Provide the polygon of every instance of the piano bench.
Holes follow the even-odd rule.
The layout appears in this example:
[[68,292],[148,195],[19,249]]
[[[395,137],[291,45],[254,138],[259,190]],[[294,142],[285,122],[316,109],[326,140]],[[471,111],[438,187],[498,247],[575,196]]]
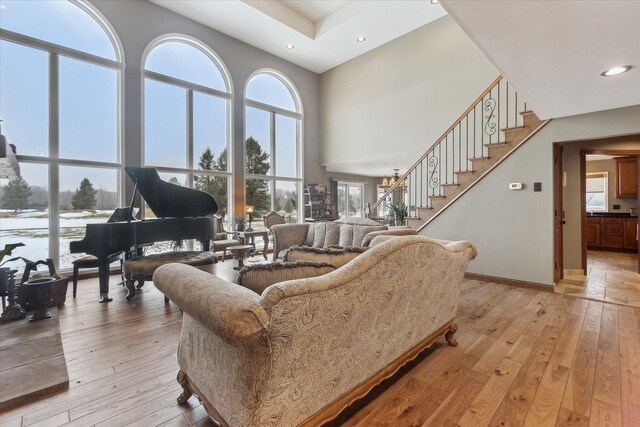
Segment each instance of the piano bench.
[[[137,289],[141,288],[146,280],[151,280],[154,272],[159,267],[165,264],[172,263],[179,263],[193,266],[197,266],[213,264],[217,262],[217,258],[215,254],[207,251],[183,251],[179,252],[171,252],[138,257],[124,261],[124,268],[127,288],[129,292],[126,298],[131,299],[135,295],[136,289],[134,285],[135,281],[138,281]],[[166,297],[164,301],[168,301]]]

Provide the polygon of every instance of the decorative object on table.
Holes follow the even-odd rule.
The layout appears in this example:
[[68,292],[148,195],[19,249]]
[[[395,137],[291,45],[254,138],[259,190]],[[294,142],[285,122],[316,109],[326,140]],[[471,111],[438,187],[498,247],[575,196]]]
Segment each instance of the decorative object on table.
[[366,218],[369,218],[371,210],[371,203],[369,202],[367,202],[364,213]]
[[[17,296],[15,284],[15,274],[19,270],[15,270],[8,267],[1,267],[3,265],[8,262],[20,259],[26,262],[31,262],[21,257],[15,257],[3,262],[4,257],[11,254],[13,250],[24,245],[23,243],[18,243],[14,244],[7,244],[0,253],[0,280],[0,295],[2,295],[2,301],[3,311],[1,316],[0,314],[0,322],[22,319],[26,316],[25,311],[17,301]],[[5,295],[7,297],[8,303],[5,307]]]
[[227,249],[233,254],[234,258],[238,260],[238,266],[232,267],[236,270],[239,270],[244,267],[244,260],[254,249],[252,245],[235,245],[237,246],[232,246]]
[[233,223],[234,231],[244,231],[245,229],[245,221],[244,216],[240,215],[236,215],[233,219]]
[[47,309],[52,300],[52,286],[56,279],[51,277],[49,278],[41,278],[27,281],[21,284],[21,288],[25,290],[25,298],[29,301],[31,306],[35,311],[33,315],[29,317],[29,322],[34,321],[47,319],[51,317],[51,313]]
[[407,217],[408,213],[407,205],[405,203],[397,202],[392,205],[392,211],[394,215],[395,225],[398,226],[404,225],[405,218]]
[[249,217],[249,225],[246,229],[246,231],[253,231],[253,229],[251,225],[252,223],[252,215],[254,211],[254,206],[252,205],[247,205],[246,208],[246,212],[248,213]]
[[[21,285],[17,286],[16,293],[20,304],[26,311],[35,310],[34,302],[30,297],[26,287],[22,285],[26,283],[30,280],[41,279],[53,279],[51,286],[52,299],[47,303],[47,307],[59,306],[65,304],[69,280],[69,277],[62,277],[56,272],[56,268],[52,259],[49,258],[45,260],[39,260],[34,262],[25,260],[26,264],[24,273],[21,280]],[[48,268],[48,276],[38,272],[36,268],[40,265],[46,265]],[[32,272],[36,274],[31,275]]]

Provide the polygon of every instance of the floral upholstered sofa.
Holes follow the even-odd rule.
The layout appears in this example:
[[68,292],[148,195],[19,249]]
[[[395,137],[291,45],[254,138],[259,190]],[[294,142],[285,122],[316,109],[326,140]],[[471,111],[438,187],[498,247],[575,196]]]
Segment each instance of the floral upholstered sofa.
[[379,235],[416,235],[416,231],[406,227],[388,227],[370,219],[364,218],[346,218],[330,222],[303,223],[274,225],[271,229],[273,234],[274,242],[273,260],[282,259],[286,250],[293,246],[326,247],[333,245],[345,246],[359,246],[368,247],[372,239]]
[[460,284],[469,261],[475,257],[477,251],[469,241],[442,243],[420,235],[383,240],[340,268],[318,276],[286,281],[268,286],[261,294],[189,266],[170,264],[160,267],[153,276],[156,286],[184,311],[183,324],[178,353],[179,370],[178,379],[184,390],[178,401],[184,404],[193,393],[201,399],[209,415],[223,426],[272,426],[321,425],[332,420],[353,401],[367,394],[372,387],[394,374],[406,363],[443,336],[453,345]]

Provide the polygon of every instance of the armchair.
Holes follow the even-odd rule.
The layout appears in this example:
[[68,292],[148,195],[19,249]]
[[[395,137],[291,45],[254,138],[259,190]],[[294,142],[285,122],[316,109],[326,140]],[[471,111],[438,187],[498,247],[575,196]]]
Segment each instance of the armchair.
[[240,240],[237,237],[237,232],[229,232],[224,229],[224,223],[221,216],[214,215],[215,227],[216,233],[213,240],[211,242],[211,251],[215,253],[221,251],[222,253],[222,260],[224,263],[225,259],[227,250],[229,247],[242,244]]

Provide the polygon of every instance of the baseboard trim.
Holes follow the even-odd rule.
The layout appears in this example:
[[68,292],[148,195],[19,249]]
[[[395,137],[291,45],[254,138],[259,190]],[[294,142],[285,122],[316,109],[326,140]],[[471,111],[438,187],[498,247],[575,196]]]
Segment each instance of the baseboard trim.
[[473,273],[466,272],[464,277],[468,279],[475,280],[490,282],[510,286],[523,288],[553,293],[554,291],[554,286],[550,285],[547,285],[535,282],[523,281],[519,280]]

